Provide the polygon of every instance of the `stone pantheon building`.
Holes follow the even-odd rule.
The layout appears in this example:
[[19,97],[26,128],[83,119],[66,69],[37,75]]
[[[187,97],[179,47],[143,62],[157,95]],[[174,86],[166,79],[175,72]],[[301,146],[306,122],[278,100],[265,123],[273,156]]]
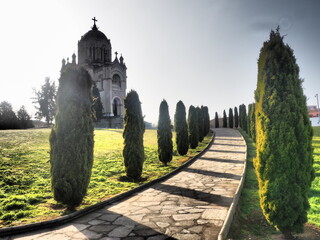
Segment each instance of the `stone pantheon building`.
[[[124,103],[124,99],[126,95],[127,78],[126,71],[126,67],[122,54],[118,60],[117,51],[113,60],[112,59],[112,47],[110,41],[103,32],[99,31],[95,23],[97,20],[93,17],[94,24],[91,30],[84,34],[78,42],[78,64],[84,67],[89,73],[93,81],[99,89],[101,99],[103,107],[103,118],[99,125],[112,128],[123,128]],[[72,55],[72,63],[75,64],[75,54]]]

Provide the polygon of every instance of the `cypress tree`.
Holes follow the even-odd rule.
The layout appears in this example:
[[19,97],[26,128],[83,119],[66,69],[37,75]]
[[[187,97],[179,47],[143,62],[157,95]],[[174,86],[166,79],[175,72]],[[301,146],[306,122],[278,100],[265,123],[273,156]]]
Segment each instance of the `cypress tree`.
[[232,108],[229,108],[229,128],[233,128],[233,113]]
[[302,86],[302,81],[299,77],[299,69],[292,49],[283,42],[283,37],[280,35],[278,27],[277,31],[271,31],[269,40],[264,43],[261,49],[258,64],[258,76],[257,87],[255,92],[256,108],[257,156],[254,162],[259,182],[260,203],[266,218],[269,222],[283,233],[286,239],[292,239],[292,232],[302,232],[304,223],[307,222],[307,210],[309,209],[308,196],[309,189],[314,176],[311,140],[312,142],[312,130],[308,116],[306,104],[306,98],[303,94]]
[[188,131],[188,127],[186,119],[186,113],[185,106],[182,101],[179,101],[176,106],[176,110],[174,118],[174,122],[176,134],[176,140],[177,150],[180,155],[184,155],[188,152],[189,146]]
[[219,113],[215,112],[215,128],[219,128],[219,119],[218,114]]
[[158,147],[158,156],[160,161],[164,163],[165,166],[166,164],[172,160],[173,150],[172,138],[171,123],[168,107],[166,100],[163,100],[160,105],[159,112],[159,116],[157,133]]
[[255,120],[255,103],[249,105],[249,112],[248,114],[249,118],[248,123],[249,135],[255,143],[256,140],[256,136],[255,123],[256,125]]
[[143,164],[145,159],[144,150],[143,139],[143,135],[145,130],[145,126],[141,108],[141,105],[137,91],[131,90],[127,95],[124,101],[125,112],[124,121],[124,133],[123,131],[124,145],[123,153],[126,175],[130,178],[136,180],[140,178],[142,174]]
[[225,110],[223,112],[223,128],[227,128],[227,118]]
[[194,149],[198,146],[199,140],[199,133],[198,122],[197,111],[195,107],[191,105],[189,108],[188,116],[188,120],[189,138],[190,149]]
[[201,108],[204,119],[204,128],[203,137],[204,137],[209,133],[210,129],[210,118],[208,108],[207,106],[202,106]]
[[239,105],[239,126],[242,130],[243,128],[243,105]]
[[91,89],[92,81],[90,75],[84,68],[76,66],[71,66],[62,71],[59,81],[59,86],[57,96],[57,114],[55,118],[55,124],[51,131],[50,140],[50,153],[51,175],[51,182],[55,200],[67,205],[69,209],[73,209],[80,204],[85,196],[90,179],[93,162],[93,145],[94,147],[92,116],[92,102]]
[[244,131],[248,133],[248,124],[247,120],[248,121],[247,117],[246,106],[243,104],[239,106],[240,112],[240,117],[239,115],[240,121],[240,126]]
[[235,128],[238,128],[239,124],[239,118],[238,111],[237,107],[234,107],[234,114],[235,118],[234,116],[235,120]]
[[200,107],[198,107],[196,108],[197,114],[197,119],[199,132],[198,136],[199,138],[199,142],[202,142],[204,138],[203,133],[204,135],[204,118],[203,113]]

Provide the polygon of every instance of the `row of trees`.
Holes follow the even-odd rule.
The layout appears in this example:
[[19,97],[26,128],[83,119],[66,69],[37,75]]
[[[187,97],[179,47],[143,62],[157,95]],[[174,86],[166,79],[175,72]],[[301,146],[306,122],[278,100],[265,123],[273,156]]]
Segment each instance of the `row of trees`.
[[[81,203],[86,193],[90,179],[93,160],[93,150],[94,146],[93,137],[93,131],[92,104],[95,102],[91,92],[92,84],[91,78],[86,70],[79,66],[70,66],[65,68],[60,77],[57,95],[57,113],[55,119],[55,123],[50,135],[50,148],[51,182],[55,200],[59,202],[67,205],[69,209],[73,209]],[[144,118],[142,114],[141,105],[137,91],[131,90],[127,95],[124,101],[125,112],[124,121],[124,130],[123,134],[124,142],[123,155],[126,174],[128,178],[135,180],[139,179],[142,175],[143,165],[145,159],[143,141],[143,136],[145,129]],[[207,107],[196,107],[190,106],[188,120],[187,124],[185,107],[181,100],[177,104],[175,116],[175,128],[177,135],[176,140],[178,153],[184,155],[188,152],[189,146],[194,149],[209,131],[210,127],[209,113]],[[172,132],[172,128],[167,103],[164,99],[160,104],[158,128],[157,132],[158,138],[158,159],[166,165],[171,161],[173,155]]]
[[30,116],[26,110],[24,106],[21,106],[17,113],[14,112],[10,103],[6,101],[4,101],[0,103],[0,130],[13,129],[25,129],[34,127],[33,123]]
[[[208,133],[210,129],[210,119],[207,106],[198,107],[190,106],[188,116],[188,123],[187,123],[185,106],[182,101],[179,101],[176,106],[176,109],[174,119],[174,128],[176,132],[176,140],[177,150],[180,155],[185,155],[188,151],[189,147],[193,149],[197,147],[199,142],[202,142],[204,138]],[[158,152],[159,160],[165,164],[165,165],[172,160],[173,153],[172,132],[172,127],[168,107],[166,100],[163,100],[160,105],[159,114],[158,127],[157,131],[158,147]]]
[[[231,107],[230,109],[229,107],[228,118],[225,109],[223,112],[223,117],[222,121],[223,125],[222,127],[225,128],[229,127],[230,128],[236,128],[240,127],[241,128],[247,132],[249,123],[248,121],[248,117],[246,111],[246,106],[243,104],[239,106],[239,115],[238,112],[238,108],[236,107],[234,107],[234,111]],[[215,122],[215,128],[219,128],[220,127],[218,114],[216,111],[215,115],[215,119],[214,124]]]

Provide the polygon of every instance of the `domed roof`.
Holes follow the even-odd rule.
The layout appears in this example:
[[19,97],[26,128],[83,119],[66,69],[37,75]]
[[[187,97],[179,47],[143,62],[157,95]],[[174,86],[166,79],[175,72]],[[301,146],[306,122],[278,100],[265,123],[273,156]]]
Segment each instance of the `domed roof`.
[[95,40],[103,40],[108,41],[108,39],[103,32],[99,31],[95,24],[94,25],[92,28],[93,29],[87,32],[87,33],[82,36],[80,41]]

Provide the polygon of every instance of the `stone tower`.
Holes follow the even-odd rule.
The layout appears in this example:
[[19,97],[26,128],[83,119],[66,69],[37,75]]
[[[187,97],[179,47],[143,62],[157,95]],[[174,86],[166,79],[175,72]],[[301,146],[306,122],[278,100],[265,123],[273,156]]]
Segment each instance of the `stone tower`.
[[99,90],[101,99],[103,106],[103,114],[104,118],[102,121],[102,126],[114,128],[123,128],[124,100],[126,93],[127,80],[126,69],[127,69],[122,56],[121,55],[118,61],[118,54],[116,51],[114,60],[112,60],[112,49],[110,41],[103,32],[99,31],[96,25],[97,20],[93,18],[94,23],[92,29],[85,33],[78,42],[78,64],[83,66],[88,71]]

